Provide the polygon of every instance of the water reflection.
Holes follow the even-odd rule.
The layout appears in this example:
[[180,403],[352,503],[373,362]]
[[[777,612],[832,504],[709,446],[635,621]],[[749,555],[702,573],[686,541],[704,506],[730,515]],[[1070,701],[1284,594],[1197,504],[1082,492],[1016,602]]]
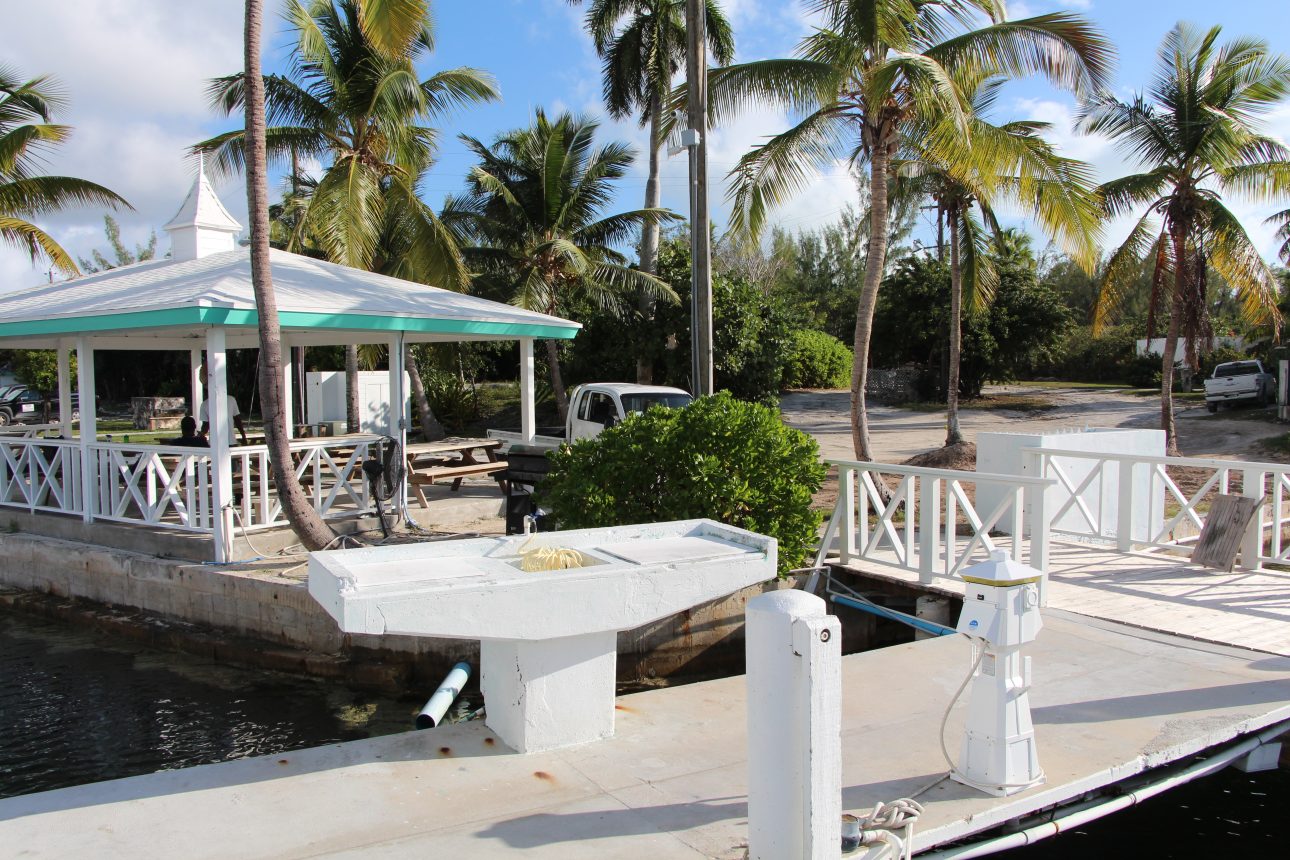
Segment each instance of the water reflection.
[[379,698],[298,676],[237,669],[184,655],[160,652],[107,636],[0,611],[0,797],[294,749],[408,730],[420,703]]

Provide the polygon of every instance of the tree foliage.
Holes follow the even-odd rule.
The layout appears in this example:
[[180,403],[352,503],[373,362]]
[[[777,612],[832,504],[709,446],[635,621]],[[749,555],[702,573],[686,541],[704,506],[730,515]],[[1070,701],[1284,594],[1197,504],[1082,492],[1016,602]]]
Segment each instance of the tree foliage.
[[112,257],[97,249],[92,250],[90,259],[78,258],[79,267],[86,273],[93,273],[151,260],[156,256],[157,237],[155,231],[151,233],[147,244],[137,244],[132,250],[121,239],[119,224],[111,215],[104,214],[104,231]]
[[551,510],[562,528],[589,528],[705,517],[777,538],[780,574],[803,565],[815,545],[823,512],[811,509],[812,495],[820,488],[825,472],[815,440],[806,434],[785,426],[774,408],[739,401],[725,392],[700,399],[682,410],[654,408],[549,456],[554,464],[540,491],[539,502]]

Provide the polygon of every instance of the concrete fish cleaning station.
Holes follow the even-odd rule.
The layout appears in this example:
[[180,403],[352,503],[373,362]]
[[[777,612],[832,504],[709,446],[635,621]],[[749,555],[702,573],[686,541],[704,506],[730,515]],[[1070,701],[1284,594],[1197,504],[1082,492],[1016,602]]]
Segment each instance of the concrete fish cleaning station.
[[585,743],[614,735],[617,634],[775,577],[776,541],[708,520],[313,553],[309,575],[309,590],[347,632],[480,639],[481,686],[487,705],[487,724],[510,748],[526,753]]
[[[772,576],[774,543],[715,523],[692,522],[323,553],[311,558],[310,593],[353,635],[463,636],[480,639],[486,720],[0,800],[0,847],[26,857],[380,857],[430,852],[475,858],[783,858],[839,856],[846,814],[863,857],[896,848],[943,860],[981,856],[1051,836],[1230,766],[1253,771],[1277,766],[1290,718],[1290,467],[1277,464],[1169,457],[1076,435],[1014,444],[1015,461],[990,473],[841,461],[839,495],[808,590],[772,591],[748,602],[748,674],[612,698],[606,675],[617,631]],[[898,617],[881,595],[933,600],[942,617],[903,619],[941,635],[843,657],[839,617],[854,607]],[[1239,539],[1239,565],[1225,570],[1192,563],[1218,496],[1254,499],[1256,512]],[[954,604],[981,594],[980,606],[958,614]],[[997,759],[1007,746],[1025,754]]]

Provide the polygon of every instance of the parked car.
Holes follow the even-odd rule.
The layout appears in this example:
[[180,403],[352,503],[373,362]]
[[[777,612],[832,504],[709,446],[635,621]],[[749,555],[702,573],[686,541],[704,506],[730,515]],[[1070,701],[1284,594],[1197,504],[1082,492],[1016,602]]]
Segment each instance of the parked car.
[[568,416],[562,435],[536,435],[533,440],[525,442],[520,432],[490,429],[486,432],[489,438],[502,440],[504,451],[514,444],[525,444],[532,449],[555,449],[566,443],[596,436],[605,429],[625,419],[628,415],[642,412],[655,405],[679,409],[692,402],[693,396],[679,388],[622,383],[591,383],[578,386],[571,392]]
[[1206,407],[1210,413],[1217,412],[1219,404],[1252,400],[1263,406],[1275,399],[1276,380],[1274,375],[1266,371],[1259,360],[1220,363],[1216,366],[1210,378],[1204,381]]
[[[36,390],[24,385],[17,385],[0,392],[0,425],[42,423],[47,419],[55,422],[58,417],[59,404],[56,397],[48,397]],[[72,421],[79,421],[79,394],[72,393]]]

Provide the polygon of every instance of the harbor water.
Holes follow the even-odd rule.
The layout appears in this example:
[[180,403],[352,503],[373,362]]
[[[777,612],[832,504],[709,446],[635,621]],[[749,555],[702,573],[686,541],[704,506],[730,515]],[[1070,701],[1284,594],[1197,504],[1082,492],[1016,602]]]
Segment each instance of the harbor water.
[[[298,676],[232,668],[180,654],[153,650],[116,637],[0,610],[0,797],[295,749],[409,730],[425,696],[397,702]],[[1230,769],[1157,797],[1138,806],[1032,846],[996,856],[1025,860],[1069,860],[1091,857],[1207,858],[1211,857],[1284,858],[1284,812],[1290,802],[1290,771],[1249,774]]]

